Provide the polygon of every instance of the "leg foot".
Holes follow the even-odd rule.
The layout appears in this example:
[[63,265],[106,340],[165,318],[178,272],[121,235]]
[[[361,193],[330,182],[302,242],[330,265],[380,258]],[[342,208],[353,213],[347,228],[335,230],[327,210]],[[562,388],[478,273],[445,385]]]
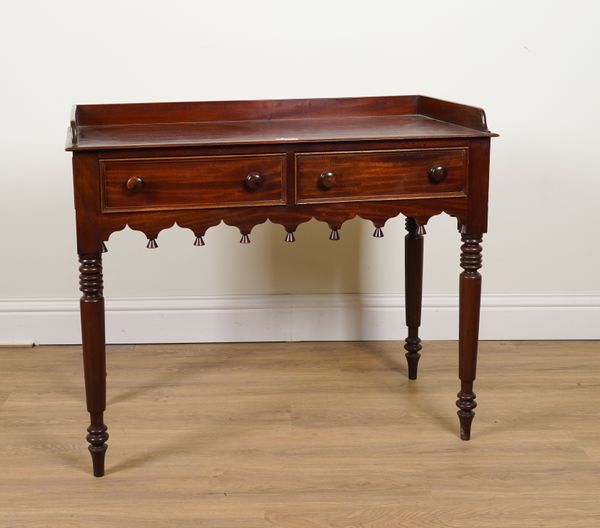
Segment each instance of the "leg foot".
[[102,477],[104,474],[104,468],[105,454],[108,447],[106,443],[109,437],[106,425],[102,423],[99,425],[90,425],[87,429],[88,432],[87,439],[90,445],[88,447],[92,458],[93,470],[94,477]]
[[476,397],[475,393],[471,392],[462,392],[462,391],[457,394],[458,399],[456,404],[459,409],[457,413],[460,424],[460,438],[465,441],[470,440],[471,426],[475,414],[474,410],[477,406]]
[[406,351],[405,356],[407,360],[408,370],[408,377],[411,381],[417,379],[417,373],[419,360],[421,356],[420,351],[422,349],[421,340],[419,337],[407,337],[405,341],[404,347]]

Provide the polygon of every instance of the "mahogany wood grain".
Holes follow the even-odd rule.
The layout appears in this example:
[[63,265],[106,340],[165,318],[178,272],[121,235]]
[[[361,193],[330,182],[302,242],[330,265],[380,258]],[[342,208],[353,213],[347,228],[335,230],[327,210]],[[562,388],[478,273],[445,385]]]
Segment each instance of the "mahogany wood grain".
[[300,142],[311,143],[327,141],[335,142],[355,140],[365,142],[384,140],[428,139],[490,137],[489,133],[466,128],[458,125],[419,115],[384,116],[344,118],[334,117],[326,118],[304,118],[273,120],[205,122],[87,126],[77,127],[77,144],[68,145],[68,150],[130,149],[151,147],[172,147],[222,145],[294,144]]
[[[185,209],[285,204],[285,171],[286,155],[281,153],[249,156],[213,156],[112,159],[100,160],[103,188],[103,211],[145,211],[165,209]],[[126,182],[132,174],[143,182],[141,188],[135,192],[127,188]],[[261,182],[253,189],[249,188],[245,178],[254,173],[260,174]]]
[[353,98],[202,102],[117,104],[107,105],[78,105],[74,110],[67,142],[67,150],[96,150],[113,148],[126,149],[148,147],[262,144],[355,140],[366,141],[393,139],[420,139],[495,136],[487,128],[485,113],[482,109],[420,96]]
[[488,132],[483,109],[419,95],[401,95],[403,96],[328,98],[271,100],[221,101],[79,105],[74,108],[71,121],[77,126],[99,126],[129,124],[151,124],[175,122],[230,121],[278,120],[304,118],[329,118],[342,116],[351,117],[403,115],[425,115],[484,132]]
[[[467,160],[467,149],[423,149],[369,150],[329,153],[296,153],[296,169],[297,203],[321,203],[408,198],[429,198],[439,196],[464,196]],[[439,165],[443,166],[447,171],[447,176],[437,184],[429,176],[429,170]],[[319,177],[324,173],[333,173],[336,181],[324,190]]]
[[224,101],[148,103],[78,105],[75,110],[75,121],[78,126],[94,125],[135,124],[179,123],[208,121],[236,121],[279,120],[303,118],[328,118],[342,116],[352,117],[373,116],[405,115],[417,114],[419,100],[422,96],[404,96],[307,99]]
[[159,232],[176,224],[193,232],[189,242],[201,247],[206,230],[222,222],[240,229],[242,243],[248,243],[253,227],[269,220],[285,227],[285,241],[293,242],[297,226],[314,218],[330,225],[332,241],[340,239],[344,222],[356,216],[372,221],[376,237],[382,237],[385,221],[402,213],[408,218],[406,242],[406,321],[409,333],[405,343],[410,379],[416,378],[421,345],[418,333],[421,308],[424,227],[431,217],[445,212],[457,218],[463,233],[460,288],[459,376],[462,382],[458,402],[462,439],[469,439],[475,401],[472,384],[475,378],[481,278],[479,274],[481,235],[487,231],[490,138],[496,136],[487,129],[485,113],[481,109],[420,96],[394,97],[94,105],[81,105],[74,108],[66,149],[72,151],[78,251],[81,264],[81,320],[87,405],[91,420],[88,435],[95,476],[103,475],[108,433],[103,420],[106,398],[106,376],[101,254],[109,237],[126,226],[145,233],[149,248],[157,248]]
[[[467,128],[479,130],[483,132],[489,132],[487,125],[486,115],[483,109],[424,96],[419,96],[417,100],[417,113],[425,115],[433,119],[438,119],[442,121],[448,121]],[[493,136],[496,134],[489,134]]]

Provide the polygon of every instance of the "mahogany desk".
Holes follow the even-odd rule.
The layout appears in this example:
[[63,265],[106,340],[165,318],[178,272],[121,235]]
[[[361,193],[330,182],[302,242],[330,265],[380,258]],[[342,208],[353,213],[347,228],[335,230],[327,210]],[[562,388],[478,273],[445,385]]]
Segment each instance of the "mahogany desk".
[[176,224],[194,232],[196,246],[202,246],[206,230],[222,221],[240,229],[242,243],[248,243],[252,228],[268,219],[286,228],[285,242],[293,242],[298,225],[313,218],[329,223],[332,240],[338,240],[341,224],[357,215],[374,223],[376,237],[382,237],[385,221],[402,213],[406,218],[405,256],[406,268],[406,323],[409,331],[405,343],[409,379],[416,379],[421,347],[418,331],[421,317],[423,238],[428,218],[444,212],[457,218],[462,240],[460,266],[459,373],[461,385],[457,403],[461,438],[468,441],[476,403],[473,388],[476,370],[481,283],[481,240],[487,228],[488,179],[490,132],[482,109],[421,96],[142,104],[78,105],[74,108],[66,150],[72,151],[78,248],[80,272],[82,338],[87,407],[92,419],[87,434],[95,476],[103,476],[108,434],[103,418],[106,399],[105,325],[101,253],[110,234],[127,226],[146,234],[149,248],[156,248],[159,232]]

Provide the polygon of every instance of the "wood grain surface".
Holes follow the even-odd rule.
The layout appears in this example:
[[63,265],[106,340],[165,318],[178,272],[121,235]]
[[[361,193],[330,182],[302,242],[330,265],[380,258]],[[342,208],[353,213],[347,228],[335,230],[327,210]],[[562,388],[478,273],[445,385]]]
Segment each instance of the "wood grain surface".
[[3,348],[0,360],[0,528],[77,527],[284,527],[313,528],[496,527],[594,528],[600,525],[600,414],[599,408],[600,342],[481,342],[478,383],[483,411],[477,415],[477,434],[470,443],[457,441],[455,407],[447,395],[456,389],[456,342],[426,342],[417,383],[407,380],[403,350],[399,343],[357,343],[301,343],[108,346],[109,463],[104,479],[90,478],[88,449],[81,439],[81,424],[86,418],[80,347]]
[[[400,197],[457,197],[466,196],[464,192],[467,168],[468,150],[463,148],[432,149],[367,150],[319,153],[295,153],[295,161],[296,203],[324,203],[375,200],[388,200]],[[435,165],[443,165],[448,175],[440,182],[433,182],[428,176],[428,171]],[[335,176],[335,184],[325,190],[320,183],[320,175],[324,172],[332,172]]]
[[[267,154],[224,156],[160,157],[107,160],[100,160],[103,201],[103,211],[148,211],[166,209],[193,209],[201,207],[207,208],[285,204],[285,194],[286,154]],[[245,186],[245,178],[252,173],[260,174],[260,183],[255,190]],[[141,180],[141,189],[132,193],[126,186],[126,182],[133,174]]]
[[67,142],[67,150],[87,150],[179,146],[264,144],[324,141],[438,138],[491,137],[496,135],[488,130],[484,111],[480,108],[417,95],[398,96],[345,98],[233,101],[212,101],[190,102],[78,105],[73,110]]
[[490,137],[492,133],[469,129],[455,124],[418,115],[386,116],[343,118],[307,118],[268,120],[180,123],[85,126],[78,127],[78,144],[67,149],[72,150],[90,150],[156,147],[231,145],[278,144],[305,142],[364,140],[447,138]]

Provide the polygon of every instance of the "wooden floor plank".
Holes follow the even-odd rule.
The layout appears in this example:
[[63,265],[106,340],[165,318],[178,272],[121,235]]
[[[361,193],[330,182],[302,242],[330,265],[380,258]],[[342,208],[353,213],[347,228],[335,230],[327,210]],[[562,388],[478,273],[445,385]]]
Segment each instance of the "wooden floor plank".
[[408,382],[403,351],[399,342],[353,343],[279,343],[117,346],[108,350],[108,408],[106,419],[110,434],[106,477],[94,480],[84,438],[87,424],[80,347],[2,348],[0,358],[0,527],[173,527],[399,528],[406,527],[553,527],[598,528],[600,522],[600,342],[486,342],[481,344],[479,376],[476,385],[479,403],[471,442],[459,441],[454,402],[458,388],[456,342],[426,342],[417,382]]

